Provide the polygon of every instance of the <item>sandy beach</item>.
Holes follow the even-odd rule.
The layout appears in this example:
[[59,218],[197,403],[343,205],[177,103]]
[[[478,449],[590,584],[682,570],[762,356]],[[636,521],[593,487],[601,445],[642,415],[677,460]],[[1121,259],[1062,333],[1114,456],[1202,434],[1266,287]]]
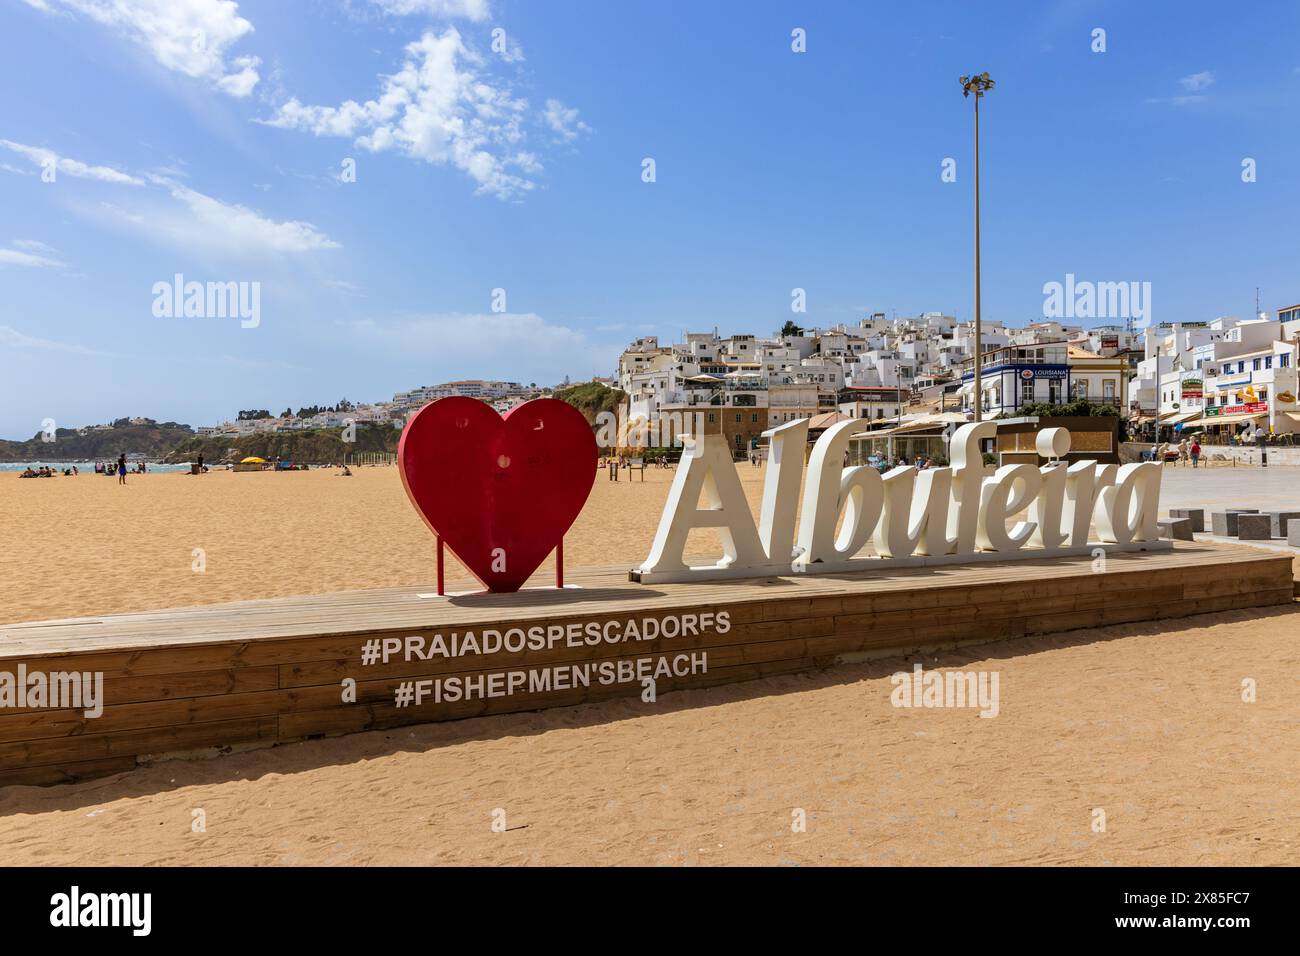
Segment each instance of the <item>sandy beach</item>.
[[[171,761],[79,785],[0,790],[0,833],[8,863],[386,864],[829,864],[1283,864],[1297,853],[1295,678],[1300,658],[1300,609],[1293,607],[1068,632],[925,656],[924,667],[998,670],[1004,699],[997,719],[981,719],[971,710],[904,710],[890,706],[890,675],[918,659],[900,657],[713,689],[666,694],[654,705],[623,701],[311,741],[204,761]],[[432,577],[432,537],[407,503],[394,468],[373,468],[342,479],[332,472],[132,476],[125,488],[95,475],[34,481],[1,475],[0,621],[12,622],[378,586],[428,584]],[[644,483],[597,479],[590,502],[565,544],[570,566],[634,563],[644,557],[672,472],[650,470]],[[1163,505],[1176,508],[1204,490],[1182,473],[1168,475]],[[739,466],[751,502],[758,501],[762,472]],[[1221,479],[1241,497],[1259,473]],[[1259,699],[1242,702],[1242,679],[1255,679]],[[192,832],[193,811],[202,809],[207,832]],[[1275,468],[1267,481],[1284,489],[1287,477]],[[799,810],[807,820],[806,833],[791,830]],[[1105,831],[1094,831],[1095,810],[1105,811]],[[505,832],[491,827],[496,810],[504,811]]]
[[[0,597],[0,622],[6,623],[331,591],[432,583],[435,558],[432,536],[408,501],[395,467],[360,467],[345,479],[334,469],[287,472],[132,475],[124,488],[113,479],[92,475],[26,480],[0,473],[0,527],[15,545],[0,552],[0,579],[10,585]],[[671,483],[671,469],[647,469],[644,476],[622,474],[616,483],[599,473],[589,501],[564,543],[570,567],[638,563],[645,557]],[[762,470],[745,464],[740,472],[752,506],[761,498]],[[716,544],[715,534],[694,531],[690,550],[705,556]],[[448,554],[448,580],[469,576]],[[549,559],[535,577],[543,584],[554,577]],[[195,572],[195,549],[201,549],[204,571]]]

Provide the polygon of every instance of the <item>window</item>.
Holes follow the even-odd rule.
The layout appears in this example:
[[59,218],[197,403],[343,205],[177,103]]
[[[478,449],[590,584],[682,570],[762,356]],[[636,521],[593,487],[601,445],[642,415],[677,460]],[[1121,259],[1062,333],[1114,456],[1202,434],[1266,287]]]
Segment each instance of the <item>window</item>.
[[1244,360],[1237,363],[1237,372],[1241,373],[1245,371],[1245,364]]
[[1261,358],[1254,358],[1252,365],[1252,370],[1257,371],[1261,369]]
[[715,413],[710,412],[708,415],[708,422],[711,424],[715,423]]
[[1088,395],[1088,383],[1086,379],[1077,379],[1074,384],[1075,399],[1087,399]]
[[1103,400],[1109,403],[1114,403],[1116,396],[1116,382],[1112,379],[1107,379],[1103,381]]
[[1052,404],[1059,404],[1061,400],[1061,380],[1057,379],[1051,379],[1048,384],[1048,401]]
[[1290,361],[1291,357],[1289,353],[1283,353],[1279,355],[1279,366],[1283,368],[1289,367],[1291,363]]
[[1265,369],[1273,369],[1273,355],[1265,356],[1264,365]]
[[1029,379],[1021,379],[1020,388],[1020,404],[1030,403],[1036,400],[1035,390],[1036,380],[1034,377]]
[[751,423],[758,423],[758,413],[751,413]]
[[1258,391],[1258,400],[1261,402],[1266,402],[1268,399],[1268,389],[1265,387],[1261,387]]

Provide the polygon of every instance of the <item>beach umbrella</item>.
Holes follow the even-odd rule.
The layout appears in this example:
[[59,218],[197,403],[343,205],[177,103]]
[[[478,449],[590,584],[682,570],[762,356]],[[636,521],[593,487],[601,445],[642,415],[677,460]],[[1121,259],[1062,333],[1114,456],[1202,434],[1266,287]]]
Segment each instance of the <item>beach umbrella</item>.
[[241,459],[241,463],[248,464],[248,463],[263,464],[267,461],[261,457],[252,456]]

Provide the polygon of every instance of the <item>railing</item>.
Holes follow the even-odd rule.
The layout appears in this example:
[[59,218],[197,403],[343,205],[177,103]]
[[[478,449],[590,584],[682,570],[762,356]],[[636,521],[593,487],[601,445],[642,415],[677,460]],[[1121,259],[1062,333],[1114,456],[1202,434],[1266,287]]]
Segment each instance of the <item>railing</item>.
[[362,453],[346,453],[344,464],[351,465],[395,465],[397,461],[397,455],[393,453],[360,452]]

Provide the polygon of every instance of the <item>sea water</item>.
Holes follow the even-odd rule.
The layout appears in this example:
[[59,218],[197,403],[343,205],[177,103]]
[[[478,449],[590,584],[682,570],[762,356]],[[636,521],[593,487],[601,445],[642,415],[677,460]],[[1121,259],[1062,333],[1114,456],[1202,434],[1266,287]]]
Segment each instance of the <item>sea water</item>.
[[[21,472],[29,468],[37,471],[44,464],[60,472],[75,465],[81,474],[94,473],[95,461],[58,461],[50,459],[20,462],[0,462],[0,472]],[[148,473],[187,472],[191,469],[189,463],[171,464],[156,463],[146,461]],[[127,465],[128,473],[132,472],[137,462],[128,458]],[[116,469],[116,457],[110,463]]]

